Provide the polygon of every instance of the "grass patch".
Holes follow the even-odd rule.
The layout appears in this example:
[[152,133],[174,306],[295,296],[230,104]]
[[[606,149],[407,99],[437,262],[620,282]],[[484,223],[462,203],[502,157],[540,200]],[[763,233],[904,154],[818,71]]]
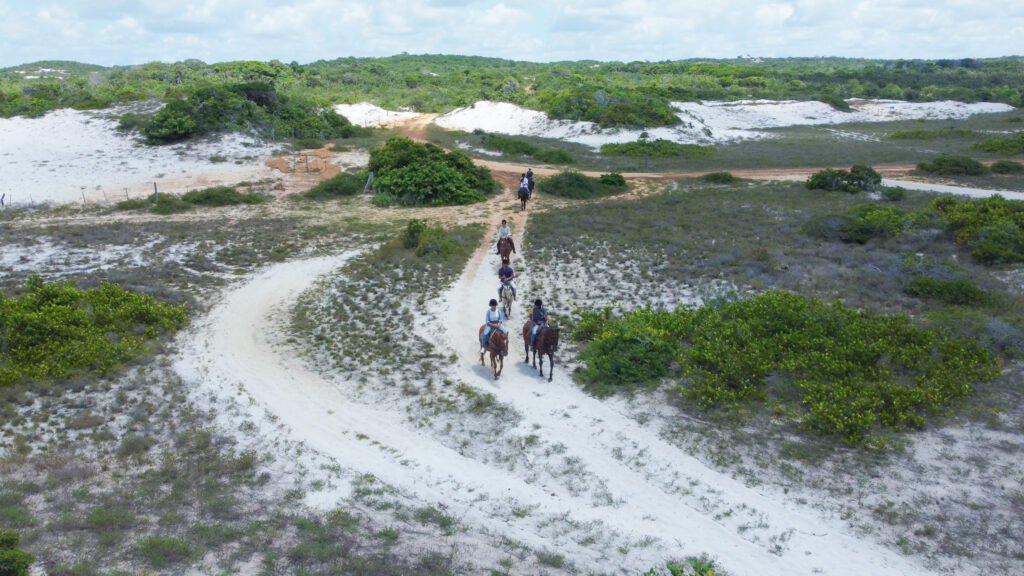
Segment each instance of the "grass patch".
[[192,545],[185,541],[171,537],[149,536],[140,540],[137,546],[138,555],[152,567],[158,569],[164,569],[179,565],[192,559],[195,551]]
[[525,140],[498,134],[486,133],[481,136],[481,145],[488,149],[511,155],[527,156],[548,164],[572,164],[575,160],[573,156],[564,150],[543,148]]
[[624,178],[617,174],[607,174],[597,178],[587,176],[575,171],[565,171],[553,176],[541,179],[537,184],[538,188],[543,190],[545,194],[567,198],[578,199],[586,199],[619,194],[628,190]]
[[603,144],[600,148],[600,154],[610,156],[649,157],[660,158],[691,159],[700,159],[709,157],[715,153],[715,146],[708,146],[692,144],[682,144],[663,139],[657,139],[652,141],[640,140],[633,142]]
[[900,130],[895,131],[889,134],[889,139],[900,140],[933,140],[943,138],[960,138],[973,137],[978,135],[977,131],[961,128],[947,127],[936,129]]
[[166,194],[162,193],[157,195],[156,201],[151,203],[150,210],[154,213],[162,215],[169,215],[188,211],[193,208],[193,204],[185,201],[180,197],[172,194]]

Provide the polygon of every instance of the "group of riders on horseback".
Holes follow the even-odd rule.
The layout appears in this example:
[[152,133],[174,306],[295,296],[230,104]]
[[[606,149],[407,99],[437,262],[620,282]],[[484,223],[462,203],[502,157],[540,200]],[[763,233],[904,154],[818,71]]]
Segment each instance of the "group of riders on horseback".
[[[517,252],[507,220],[503,219],[498,230],[497,251],[502,264],[498,271],[499,282],[498,299],[490,299],[485,318],[485,324],[480,328],[481,364],[485,352],[491,351],[491,362],[495,378],[499,377],[503,364],[503,356],[507,354],[508,335],[504,325],[508,320],[511,313],[512,303],[517,297],[514,283],[515,273],[511,266],[511,254]],[[531,349],[534,353],[534,366],[537,366],[537,357],[540,353],[540,374],[543,378],[543,356],[547,355],[550,360],[549,382],[553,373],[553,353],[557,347],[558,337],[558,330],[548,326],[547,310],[539,298],[534,301],[530,320],[524,325],[523,334],[527,363]],[[518,194],[524,204],[531,194],[533,185],[532,169],[523,175]]]
[[518,193],[518,197],[521,203],[521,210],[525,210],[527,201],[531,199],[535,186],[534,175],[531,167],[526,173],[523,173],[519,182]]

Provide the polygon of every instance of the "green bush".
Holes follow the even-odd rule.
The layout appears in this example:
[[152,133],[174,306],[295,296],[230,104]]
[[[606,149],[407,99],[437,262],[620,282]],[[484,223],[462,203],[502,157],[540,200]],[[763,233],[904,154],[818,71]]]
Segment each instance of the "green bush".
[[993,163],[990,168],[991,171],[996,174],[1019,174],[1024,173],[1024,165],[1018,162],[1007,160],[1000,160]]
[[901,201],[906,197],[907,191],[905,188],[897,186],[881,186],[879,190],[881,197],[885,200],[893,202]]
[[839,191],[851,193],[856,193],[864,191],[873,192],[877,190],[881,183],[881,176],[870,167],[863,165],[853,165],[849,171],[832,169],[826,169],[818,172],[809,177],[806,183],[807,188],[814,190]]
[[407,248],[413,248],[419,245],[423,232],[427,229],[427,225],[421,220],[414,219],[409,221],[403,233],[402,239],[403,245]]
[[705,409],[766,403],[782,405],[781,413],[789,414],[804,430],[836,436],[853,445],[873,444],[882,430],[921,427],[926,416],[971,393],[973,383],[990,380],[999,373],[993,355],[972,342],[912,325],[908,317],[878,315],[783,292],[770,292],[746,300],[708,305],[694,311],[653,312],[644,308],[616,318],[584,317],[586,339],[579,358],[586,364],[580,375],[588,386],[600,391],[657,382],[672,376],[682,379],[679,392]]
[[362,173],[343,173],[338,175],[324,180],[320,182],[312,188],[304,193],[302,196],[313,199],[325,199],[356,195],[361,193],[364,189],[367,178],[366,174]]
[[0,388],[24,381],[63,379],[80,372],[105,374],[145,351],[150,340],[165,332],[177,330],[188,322],[184,307],[162,304],[151,297],[126,291],[107,282],[92,290],[80,290],[71,283],[46,283],[35,275],[24,284],[24,293],[13,299],[0,293]]
[[626,187],[625,179],[617,174],[606,174],[596,178],[587,176],[575,171],[565,171],[538,181],[538,187],[543,190],[545,194],[567,198],[582,199],[612,195],[622,193]]
[[1007,155],[1019,155],[1024,154],[1024,131],[1020,131],[1010,135],[992,136],[974,145],[974,148],[986,152]]
[[988,170],[987,167],[978,161],[966,156],[950,155],[945,155],[930,161],[921,162],[917,165],[918,169],[928,174],[949,176],[952,175],[959,175],[975,176],[987,174]]
[[932,208],[944,216],[957,242],[970,248],[975,259],[984,264],[1008,263],[1024,261],[1024,201],[1012,201],[996,195],[985,199],[960,199],[950,196],[941,197],[932,201]]
[[151,204],[151,200],[148,198],[133,198],[115,203],[115,209],[120,210],[137,210],[148,209]]
[[924,299],[937,301],[949,305],[972,306],[983,306],[992,303],[992,298],[988,293],[980,289],[969,279],[943,280],[922,275],[914,275],[911,279],[904,291],[909,295]]
[[434,206],[467,204],[483,200],[486,195],[495,193],[500,190],[500,184],[494,180],[488,169],[474,165],[469,157],[457,151],[446,153],[441,149],[430,144],[418,144],[405,137],[396,137],[388,140],[385,145],[371,151],[369,169],[376,174],[373,186],[376,193],[390,196],[396,203],[407,206],[428,205]]
[[626,180],[620,173],[610,173],[606,174],[600,175],[598,181],[602,184],[611,186],[624,187],[626,186]]
[[847,212],[845,223],[839,228],[839,237],[843,242],[864,244],[874,238],[890,238],[898,236],[909,224],[908,215],[903,211],[894,207],[875,204],[865,204],[856,207]]
[[663,139],[650,141],[641,140],[627,143],[613,143],[605,144],[600,147],[600,153],[604,155],[612,155],[638,157],[651,157],[697,159],[710,157],[715,151],[715,147],[692,144],[682,144]]
[[729,172],[712,172],[704,175],[700,177],[700,180],[706,182],[714,184],[723,184],[727,185],[742,182],[742,179],[735,176]]
[[171,537],[148,536],[139,541],[137,548],[140,556],[154,568],[159,569],[168,568],[190,560],[194,554],[193,547],[187,542]]
[[216,186],[203,189],[188,191],[180,198],[185,202],[196,205],[220,207],[218,206],[224,206],[242,204],[256,204],[264,202],[269,198],[265,195],[251,193],[247,194],[239,193],[234,187],[226,186]]
[[504,154],[530,156],[542,162],[553,164],[571,164],[575,162],[575,158],[570,154],[562,150],[541,148],[527,141],[499,134],[484,134],[481,141],[485,148],[502,152]]
[[547,98],[544,107],[552,118],[591,121],[603,127],[623,127],[636,128],[678,125],[681,121],[666,99],[639,92],[628,87],[610,88],[603,81],[600,87],[594,84],[586,83],[567,86],[565,90],[556,93]]
[[0,530],[0,576],[28,576],[29,572],[29,568],[34,561],[34,557],[30,554],[19,549],[20,537],[18,533],[12,530]]
[[179,196],[171,194],[159,193],[156,202],[151,203],[150,211],[162,215],[167,215],[184,212],[192,209],[194,205],[185,201]]

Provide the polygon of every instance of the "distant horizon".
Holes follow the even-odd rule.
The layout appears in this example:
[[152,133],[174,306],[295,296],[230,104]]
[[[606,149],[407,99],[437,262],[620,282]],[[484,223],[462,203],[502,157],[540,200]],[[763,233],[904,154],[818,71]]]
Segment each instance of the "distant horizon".
[[0,0],[0,69],[43,61],[71,61],[107,67],[179,62],[194,59],[208,63],[275,60],[304,63],[348,57],[385,58],[405,53],[425,55],[467,55],[543,64],[562,61],[645,62],[696,60],[732,60],[749,55],[758,58],[835,58],[861,60],[930,60],[1012,58],[1024,36],[1024,4],[1018,0],[993,0],[975,5],[956,0],[860,0],[854,4],[825,0],[734,1],[724,4],[685,0],[667,3],[650,0],[567,0],[557,3],[526,0],[508,4],[498,0],[305,0],[190,0],[182,4],[92,0],[31,2],[24,0]]
[[[1024,54],[1016,54],[983,57],[969,56],[930,58],[879,58],[829,55],[807,56],[768,56],[748,55],[729,57],[691,57],[656,60],[600,60],[585,58],[573,60],[537,61],[471,54],[439,53],[398,53],[381,56],[365,56],[345,55],[321,58],[314,60],[296,63],[302,67],[321,61],[328,62],[347,58],[362,59],[386,59],[404,56],[415,57],[457,57],[490,59],[541,65],[556,64],[560,62],[594,62],[604,64],[619,63],[626,64],[634,62],[653,64],[664,62],[713,61],[798,60],[844,60],[874,62],[887,62],[910,61],[929,62],[973,60],[979,61],[1024,59]],[[208,65],[236,62],[268,62],[277,61],[287,65],[292,62],[278,58],[260,59],[239,58],[241,59],[207,61],[199,58],[186,58],[179,60],[152,60],[143,62],[107,64],[63,58],[48,58],[1,66],[0,69],[9,70],[42,63],[64,63],[105,68],[132,67],[159,64],[171,65],[191,61],[198,61]]]

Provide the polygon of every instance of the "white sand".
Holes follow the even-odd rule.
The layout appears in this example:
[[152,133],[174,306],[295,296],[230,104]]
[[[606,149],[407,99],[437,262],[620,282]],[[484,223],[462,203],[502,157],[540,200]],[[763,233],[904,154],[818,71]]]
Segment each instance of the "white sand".
[[341,104],[334,106],[334,110],[345,117],[355,125],[364,126],[389,126],[397,122],[421,115],[417,112],[411,111],[395,111],[387,110],[367,102],[352,104]]
[[[650,139],[664,139],[682,143],[711,143],[770,137],[763,129],[803,125],[820,125],[914,119],[964,118],[971,115],[1012,111],[1013,107],[1005,104],[985,103],[967,104],[953,101],[918,103],[884,100],[850,100],[854,112],[841,112],[822,102],[777,101],[760,100],[729,102],[672,102],[683,124],[673,127],[647,129]],[[443,128],[470,132],[479,129],[489,132],[560,139],[597,147],[605,143],[630,142],[638,139],[641,130],[602,129],[593,123],[550,119],[546,113],[527,109],[508,103],[481,101],[469,107],[457,109],[438,118],[435,123]]]
[[[236,134],[208,140],[177,145],[147,146],[116,130],[118,109],[86,112],[65,109],[52,112],[40,118],[0,118],[0,194],[6,194],[6,204],[16,206],[34,203],[66,203],[109,199],[124,198],[126,191],[132,198],[152,193],[154,181],[161,191],[179,193],[188,189],[221,183],[225,179],[233,181],[270,177],[273,173],[262,164],[270,155],[273,147]],[[210,156],[223,156],[227,161],[218,163],[210,162]]]

